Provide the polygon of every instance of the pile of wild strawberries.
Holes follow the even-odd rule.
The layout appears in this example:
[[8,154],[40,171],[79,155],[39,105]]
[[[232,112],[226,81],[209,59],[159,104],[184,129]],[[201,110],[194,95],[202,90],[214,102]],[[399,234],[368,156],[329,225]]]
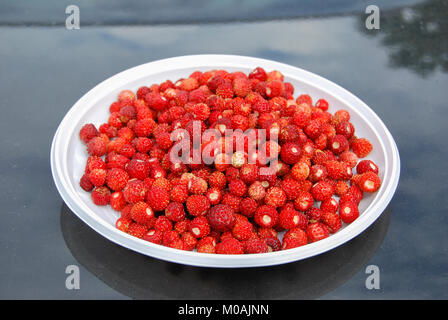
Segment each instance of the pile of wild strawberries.
[[[178,249],[221,254],[263,253],[294,248],[323,239],[359,217],[358,205],[364,193],[377,191],[381,184],[377,165],[369,160],[358,161],[371,153],[372,145],[366,138],[357,138],[347,110],[339,110],[332,114],[328,112],[329,103],[321,98],[314,103],[307,93],[294,98],[294,88],[279,71],[266,72],[263,68],[258,67],[248,74],[223,70],[197,71],[186,78],[141,87],[135,92],[125,89],[110,106],[110,118],[97,129],[93,123],[85,124],[79,131],[80,139],[86,144],[89,157],[79,186],[90,193],[95,205],[109,205],[121,214],[115,225],[121,231],[150,242]],[[192,155],[185,161],[173,161],[172,151],[181,144],[189,147],[193,144],[195,124],[199,130],[200,152],[213,143],[210,154],[213,162],[193,161]],[[231,136],[201,136],[209,128],[223,134],[231,129],[236,133]],[[267,139],[263,140],[248,135],[249,129],[263,129]],[[243,150],[229,151],[225,146],[234,145],[243,140]],[[249,152],[250,146],[258,145],[254,152]],[[180,129],[189,134],[176,134]]]

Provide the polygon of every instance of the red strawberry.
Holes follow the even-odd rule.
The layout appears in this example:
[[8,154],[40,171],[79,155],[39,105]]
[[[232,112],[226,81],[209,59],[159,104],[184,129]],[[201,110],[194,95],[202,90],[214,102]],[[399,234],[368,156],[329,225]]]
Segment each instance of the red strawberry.
[[282,188],[286,195],[288,200],[295,200],[299,195],[301,191],[301,190],[299,182],[294,179],[290,178],[285,178],[281,183],[281,188]]
[[193,177],[188,183],[188,189],[191,194],[195,194],[199,195],[200,194],[204,194],[207,190],[208,186],[206,181],[204,179],[197,177]]
[[181,221],[175,223],[174,228],[179,234],[181,234],[187,231],[189,227],[190,220],[189,219],[185,219]]
[[94,187],[94,186],[90,180],[87,173],[83,175],[80,180],[80,184],[81,188],[88,192],[92,190]]
[[153,210],[157,211],[161,211],[165,209],[168,205],[170,201],[170,196],[168,191],[164,189],[157,187],[153,186],[148,192],[146,198],[147,201]]
[[257,181],[256,181],[248,187],[248,194],[253,200],[257,201],[261,200],[265,197],[266,193],[265,188],[262,183],[263,182]]
[[216,95],[217,95],[222,98],[226,99],[227,98],[233,98],[234,94],[233,88],[231,83],[224,82],[216,88]]
[[142,225],[134,222],[130,224],[128,228],[127,233],[135,237],[139,238],[143,238],[146,233],[147,233],[148,229],[145,225]]
[[319,221],[321,217],[322,213],[322,210],[318,208],[314,207],[312,207],[305,211],[305,215],[311,223],[314,222]]
[[277,97],[282,95],[284,91],[284,85],[282,81],[278,80],[273,80],[266,83],[265,93],[268,98],[270,98]]
[[[296,125],[292,124],[285,125],[287,126],[282,127],[279,134],[279,138],[282,143],[298,141],[300,137],[300,130]],[[302,148],[299,149],[303,150]]]
[[114,152],[110,152],[106,157],[107,163],[107,168],[109,169],[116,168],[125,169],[127,164],[131,161],[126,157],[120,154]]
[[147,203],[143,202],[136,202],[131,209],[130,214],[131,218],[137,223],[147,225],[155,222],[155,218],[154,213],[150,206]]
[[120,92],[118,96],[118,101],[121,102],[128,103],[132,103],[135,98],[135,94],[130,90],[124,90]]
[[236,222],[232,229],[232,235],[237,239],[243,241],[247,240],[253,236],[253,228],[254,230],[252,223],[250,222],[246,219],[236,219]]
[[155,92],[150,92],[144,98],[148,106],[152,109],[158,111],[164,110],[168,105],[168,102],[166,98]]
[[206,236],[198,240],[198,246],[205,245],[210,245],[214,247],[215,247],[217,243],[217,239],[214,236],[211,235],[207,236]]
[[277,223],[278,219],[278,213],[275,208],[269,205],[263,205],[259,207],[256,209],[254,216],[255,221],[259,226],[267,228],[273,227]]
[[268,237],[270,238],[265,238],[265,241],[268,247],[268,252],[272,252],[281,250],[281,243],[279,239],[275,237]]
[[307,223],[307,219],[306,218],[303,214],[298,211],[291,209],[286,208],[281,210],[279,216],[279,225],[285,229],[292,229],[296,227],[302,226],[302,225]]
[[303,230],[299,228],[295,228],[290,230],[286,232],[283,238],[282,249],[284,250],[291,249],[305,245],[308,243],[307,234]]
[[129,179],[129,176],[125,170],[118,168],[113,168],[109,170],[108,169],[107,175],[106,182],[108,186],[109,187],[113,190],[118,191],[122,190],[126,185]]
[[329,148],[333,153],[338,155],[345,151],[349,150],[349,143],[346,137],[342,135],[338,134],[329,139]]
[[341,179],[344,180],[349,180],[353,176],[353,172],[352,169],[348,163],[344,162],[340,162],[341,170]]
[[353,124],[348,121],[341,121],[335,128],[337,134],[342,135],[346,138],[349,139],[354,135],[355,129],[353,125]]
[[96,205],[103,206],[109,204],[111,192],[110,191],[107,187],[102,186],[94,189],[91,194],[91,197],[93,201]]
[[180,184],[173,186],[173,187],[170,192],[170,199],[175,202],[183,203],[187,200],[188,196],[188,187],[185,185]]
[[156,136],[156,142],[159,147],[163,150],[168,150],[173,144],[173,140],[172,142],[170,133],[166,132],[163,132]]
[[328,199],[333,195],[334,191],[334,189],[332,185],[325,181],[318,181],[311,189],[311,193],[314,199],[318,201],[323,201]]
[[339,206],[337,201],[332,197],[322,202],[321,201],[320,208],[323,211],[333,212],[337,212]]
[[248,197],[241,199],[240,205],[239,212],[245,216],[249,217],[253,217],[254,214],[258,206],[258,202],[253,199]]
[[248,240],[244,243],[244,249],[245,253],[250,254],[266,253],[269,249],[268,246],[265,241],[262,240],[257,238],[253,238]]
[[115,223],[117,229],[119,229],[119,230],[127,233],[128,229],[132,222],[133,223],[132,219],[126,218],[119,218],[118,220],[117,218],[116,225]]
[[300,159],[302,153],[301,150],[300,146],[296,143],[292,142],[287,142],[282,145],[280,153],[281,160],[285,162],[287,164],[293,164],[297,163]]
[[329,235],[329,231],[328,227],[324,224],[320,222],[317,222],[309,224],[306,230],[306,234],[309,242],[315,242],[323,239],[328,237]]
[[197,240],[190,232],[186,232],[181,235],[181,239],[183,244],[183,250],[192,251],[196,246],[198,241]]
[[242,198],[229,193],[225,193],[222,198],[221,203],[229,206],[233,209],[235,213],[238,213],[239,211],[240,203],[242,199]]
[[240,197],[244,196],[245,195],[247,191],[247,187],[245,183],[241,180],[237,179],[233,179],[235,180],[230,181],[228,185],[229,192],[234,195]]
[[213,237],[209,236],[205,236],[207,237],[204,237],[199,240],[196,249],[197,247],[197,252],[202,253],[216,253],[216,248],[215,250],[216,245],[216,241]]
[[128,173],[130,178],[136,178],[140,180],[143,180],[149,176],[150,170],[151,169],[149,163],[146,161],[135,159],[133,159],[127,164],[126,169],[127,173]]
[[243,98],[249,94],[251,90],[251,85],[249,80],[245,78],[240,77],[233,79],[233,89],[235,93],[238,97],[243,97]]
[[272,187],[267,190],[266,195],[264,200],[266,205],[269,205],[275,208],[283,206],[287,200],[285,192],[279,187]]
[[310,139],[314,139],[318,138],[321,133],[322,129],[322,123],[320,120],[316,119],[317,120],[311,120],[308,124],[304,129],[304,131]]
[[378,167],[373,161],[369,160],[362,160],[357,164],[356,169],[357,173],[360,174],[371,171],[372,172],[376,174],[378,174]]
[[122,218],[126,218],[131,219],[130,212],[133,206],[133,204],[127,204],[120,212]]
[[312,182],[316,182],[321,180],[325,180],[325,179],[327,176],[327,170],[325,166],[321,165],[315,165],[311,167],[309,178]]
[[154,229],[160,231],[160,232],[164,232],[172,230],[173,226],[172,222],[165,216],[159,216],[156,220],[154,224]]
[[314,202],[314,198],[313,198],[312,194],[306,191],[302,191],[294,201],[294,205],[297,210],[301,211],[305,211],[312,207]]
[[304,103],[310,105],[308,106],[312,106],[312,99],[310,95],[306,94],[301,94],[301,95],[297,97],[296,102],[297,104],[301,104]]
[[373,149],[372,145],[369,140],[368,140],[364,138],[357,138],[359,139],[354,139],[351,144],[353,151],[359,158],[363,158],[367,156],[372,150]]
[[99,133],[94,124],[88,123],[90,124],[85,124],[81,129],[79,133],[80,138],[84,143],[88,143],[92,138],[99,136]]
[[103,137],[97,136],[90,139],[87,144],[87,150],[88,154],[92,156],[96,156],[100,157],[107,153],[107,143],[106,141]]
[[218,171],[213,171],[208,177],[208,182],[210,186],[211,187],[215,187],[220,189],[224,189],[227,183],[225,175],[222,172]]
[[169,219],[174,222],[178,222],[184,220],[185,216],[185,213],[183,204],[176,202],[170,202],[166,208],[165,211],[165,216]]
[[341,196],[347,193],[349,186],[345,181],[340,180],[338,181],[337,182],[335,188],[335,193],[337,196]]
[[186,203],[186,208],[190,215],[195,216],[201,216],[206,214],[210,207],[210,203],[206,196],[202,195],[192,195],[187,198]]
[[148,231],[147,232],[143,237],[142,239],[156,244],[162,244],[163,234],[164,233],[158,230],[152,229]]
[[169,192],[170,192],[172,187],[171,184],[170,180],[169,180],[166,178],[162,177],[154,179],[151,183],[150,180],[148,180],[152,178],[148,178],[144,180],[148,183],[149,183],[148,187],[151,188],[155,187],[163,189]]
[[111,194],[110,199],[110,207],[116,211],[121,211],[127,204],[127,202],[122,192],[120,191],[119,191]]
[[216,253],[219,254],[243,254],[244,252],[244,248],[243,246],[237,239],[233,238],[226,238],[216,245]]
[[206,236],[210,233],[210,225],[208,222],[207,218],[203,216],[198,216],[191,221],[188,228],[192,235],[197,238],[202,238]]
[[191,91],[196,89],[199,87],[199,83],[197,79],[193,77],[189,77],[178,81],[175,84],[175,86],[181,90],[187,91]]
[[308,164],[304,162],[298,162],[292,167],[291,172],[291,173],[294,179],[299,180],[304,180],[308,178],[310,172],[310,168]]
[[207,218],[209,222],[211,227],[216,230],[224,232],[232,230],[233,226],[235,225],[236,219],[234,211],[230,206],[224,204],[220,204],[211,208],[208,214],[207,213]]
[[[351,197],[356,204],[360,204],[359,203],[363,198],[363,193],[357,186],[353,185],[351,186],[350,186],[346,194],[347,196]],[[342,197],[341,196],[340,203],[342,199]]]
[[341,203],[339,209],[339,215],[343,222],[347,223],[351,223],[359,217],[359,212],[358,207],[355,202],[348,201],[344,201],[346,202]]
[[375,192],[379,189],[381,185],[381,181],[379,177],[376,173],[370,171],[362,174],[361,175],[357,184],[361,191],[372,193],[370,192]]
[[339,155],[339,161],[341,161],[347,163],[352,168],[356,167],[356,166],[358,162],[358,157],[354,152],[350,151],[344,151],[343,153]]
[[335,125],[337,125],[342,122],[351,120],[350,119],[350,115],[348,111],[346,110],[341,109],[341,110],[336,111],[334,115],[331,120]]
[[326,166],[328,176],[329,178],[337,180],[342,179],[344,167],[343,168],[342,163],[336,160],[330,160],[325,163],[325,168]]
[[95,187],[99,187],[105,184],[106,181],[107,171],[103,169],[93,169],[88,175],[88,177],[90,181]]
[[261,238],[265,239],[268,238],[275,238],[278,236],[278,232],[273,228],[269,228],[259,227],[257,231],[258,237]]
[[138,120],[135,124],[134,131],[137,137],[146,137],[150,136],[153,132],[154,128],[156,127],[156,123],[153,119],[149,118],[145,118]]
[[315,107],[319,108],[324,111],[327,111],[329,107],[329,103],[324,99],[320,99],[316,101]]
[[212,254],[216,253],[216,247],[210,244],[206,243],[204,244],[198,244],[196,248],[198,253],[207,253]]
[[170,230],[163,232],[162,243],[165,246],[173,248],[182,249],[183,249],[183,244],[180,239],[180,235],[175,231],[173,230]]
[[338,231],[341,227],[342,226],[341,221],[341,219],[336,212],[324,211],[322,211],[321,220],[328,228],[330,232],[330,233],[334,233]]
[[211,205],[216,205],[220,203],[222,199],[222,193],[220,189],[216,188],[211,188],[207,190],[206,196],[209,201]]

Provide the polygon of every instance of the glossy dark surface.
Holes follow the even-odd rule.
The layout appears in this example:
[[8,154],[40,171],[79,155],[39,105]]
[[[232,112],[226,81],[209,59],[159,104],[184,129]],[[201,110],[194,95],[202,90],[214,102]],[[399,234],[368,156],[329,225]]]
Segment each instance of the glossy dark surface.
[[[366,30],[364,9],[369,3],[363,1],[347,2],[347,10],[315,7],[308,8],[310,18],[299,8],[291,7],[290,16],[296,19],[268,20],[282,15],[261,10],[256,20],[248,14],[236,18],[252,22],[229,21],[232,14],[210,16],[220,23],[198,23],[200,15],[189,24],[178,24],[183,19],[167,15],[166,25],[132,25],[132,10],[126,13],[128,17],[119,23],[108,23],[108,13],[98,13],[99,26],[92,26],[95,13],[81,7],[81,29],[69,31],[63,26],[65,4],[56,20],[57,14],[38,16],[16,7],[9,16],[0,13],[0,136],[0,199],[2,218],[0,226],[0,298],[63,299],[187,298],[346,299],[448,299],[447,173],[446,122],[448,115],[446,92],[448,85],[448,10],[447,1],[403,1],[383,6],[380,30]],[[271,59],[300,67],[332,80],[361,98],[380,116],[395,138],[400,152],[402,173],[398,189],[387,210],[378,221],[361,235],[337,249],[317,257],[279,267],[236,270],[212,270],[188,267],[162,262],[128,251],[103,239],[78,220],[64,205],[53,183],[49,163],[50,145],[57,126],[71,106],[90,88],[116,73],[136,65],[168,57],[203,53],[237,54]],[[380,290],[368,290],[365,285],[368,265],[377,265],[381,273]],[[67,265],[80,266],[80,290],[66,290]],[[83,27],[83,13],[87,23]]]

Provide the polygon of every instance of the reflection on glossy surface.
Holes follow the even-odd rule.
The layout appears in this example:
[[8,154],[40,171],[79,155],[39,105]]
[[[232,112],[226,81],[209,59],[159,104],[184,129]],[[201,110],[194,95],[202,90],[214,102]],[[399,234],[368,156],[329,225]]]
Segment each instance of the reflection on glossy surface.
[[[262,0],[252,1],[230,0],[153,0],[149,1],[131,0],[124,1],[120,0],[78,0],[74,2],[70,0],[42,0],[38,1],[14,0],[3,4],[0,13],[0,23],[11,25],[43,25],[47,26],[64,25],[66,16],[64,14],[66,6],[75,4],[81,9],[82,25],[145,25],[191,23],[211,23],[245,21],[264,21],[274,19],[283,19],[314,16],[338,15],[356,12],[363,12],[368,3],[362,0],[335,0],[331,1],[305,0]],[[388,9],[419,2],[422,0],[376,0],[375,4],[384,9]]]
[[61,208],[61,229],[67,245],[78,262],[111,287],[130,297],[138,299],[303,299],[316,298],[336,288],[348,280],[366,264],[380,246],[388,229],[391,214],[387,209],[374,224],[357,237],[343,245],[326,253],[301,261],[273,267],[234,269],[204,268],[186,266],[154,259],[126,249],[105,239],[85,224],[64,204]]
[[364,27],[364,20],[362,16],[360,22],[361,26],[360,29],[368,35],[380,37],[382,45],[387,47],[389,54],[390,64],[392,68],[401,67],[408,68],[422,76],[426,76],[434,71],[439,70],[446,72],[448,71],[448,20],[447,15],[448,5],[448,1],[444,0],[429,0],[422,3],[409,7],[405,7],[393,10],[386,10],[381,12],[381,30],[368,30]]
[[[404,10],[405,19],[416,19],[415,25],[424,24],[430,33],[410,32],[403,27],[412,25],[391,21],[387,22],[387,17],[411,6],[391,11],[381,5],[383,20],[380,31],[365,32],[363,1],[354,1],[358,5],[350,15],[245,23],[99,27],[89,27],[81,22],[81,30],[68,31],[60,25],[53,27],[0,27],[0,102],[2,113],[0,117],[0,198],[2,217],[0,228],[0,298],[118,299],[124,296],[106,285],[81,266],[81,290],[69,291],[65,288],[65,266],[78,263],[66,245],[60,230],[61,199],[53,184],[49,164],[50,144],[58,124],[69,109],[83,94],[105,79],[127,68],[164,58],[182,55],[210,53],[246,55],[274,60],[293,65],[320,75],[344,87],[366,102],[380,117],[392,133],[400,151],[402,169],[399,187],[390,204],[390,224],[383,242],[367,263],[378,265],[381,271],[381,289],[368,291],[364,285],[366,275],[362,266],[321,297],[331,299],[447,299],[448,227],[446,184],[448,180],[446,134],[448,74],[443,66],[447,35],[436,31],[435,22],[446,30],[448,11],[440,2],[428,0],[423,18],[414,16],[413,11]],[[9,10],[2,3],[0,22],[5,22],[4,16],[21,23],[26,15],[42,19],[37,10]],[[63,21],[65,5],[74,2],[60,0],[51,10],[39,12],[55,14]],[[426,50],[436,57],[413,63],[413,59]],[[398,54],[398,62],[392,63],[391,52],[402,47],[410,53]],[[37,1],[11,1],[9,5],[37,6]],[[395,6],[415,4],[423,1],[387,1]],[[81,5],[81,18],[90,11]],[[391,36],[393,46],[381,42]],[[439,67],[426,67],[424,61],[438,60],[429,64]],[[126,293],[130,296],[143,297],[144,293]],[[129,11],[122,11],[123,15],[133,16]],[[252,284],[253,293],[260,289]],[[91,245],[104,243],[96,240]]]

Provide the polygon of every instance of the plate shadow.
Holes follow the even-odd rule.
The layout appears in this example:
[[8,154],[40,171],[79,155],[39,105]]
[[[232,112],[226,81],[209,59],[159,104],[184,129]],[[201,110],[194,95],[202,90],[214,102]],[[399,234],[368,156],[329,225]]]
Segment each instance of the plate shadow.
[[60,212],[60,223],[63,236],[68,247],[76,260],[99,279],[122,294],[135,299],[230,299],[234,300],[259,299],[315,299],[335,289],[350,279],[365,266],[381,245],[387,232],[390,220],[389,208],[365,231],[350,241],[328,252],[303,260],[277,266],[254,268],[228,269],[196,267],[167,262],[143,255],[120,246],[103,237],[79,219],[64,203]]

